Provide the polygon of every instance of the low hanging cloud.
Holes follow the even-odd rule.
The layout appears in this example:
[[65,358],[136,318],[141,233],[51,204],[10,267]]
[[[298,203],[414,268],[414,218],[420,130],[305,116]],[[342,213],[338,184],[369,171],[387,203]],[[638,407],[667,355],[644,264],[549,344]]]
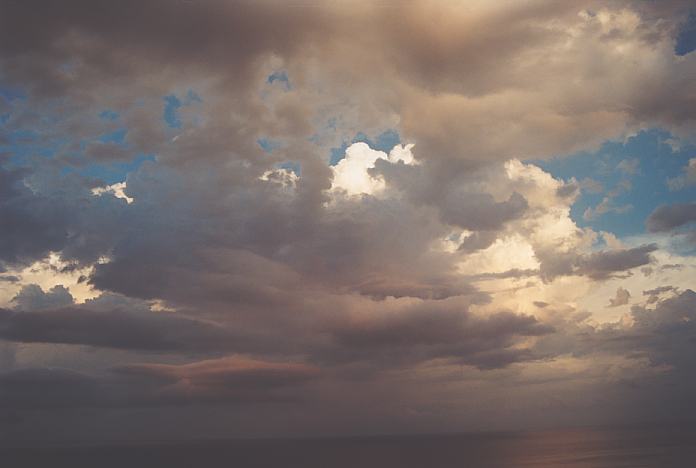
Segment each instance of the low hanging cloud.
[[[188,404],[207,405],[211,404],[226,405],[290,402],[298,399],[297,388],[319,376],[317,369],[301,364],[259,361],[238,356],[178,365],[160,365],[128,364],[112,369],[108,376],[100,376],[58,368],[26,368],[0,373],[0,408],[29,409],[89,408],[156,407]],[[48,386],[53,390],[47,394],[43,392]]]

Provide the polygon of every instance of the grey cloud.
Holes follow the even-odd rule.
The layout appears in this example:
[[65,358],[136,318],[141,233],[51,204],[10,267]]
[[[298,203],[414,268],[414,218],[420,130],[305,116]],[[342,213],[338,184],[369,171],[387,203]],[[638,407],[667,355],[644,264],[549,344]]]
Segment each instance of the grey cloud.
[[634,322],[630,327],[608,327],[586,336],[586,340],[583,346],[587,346],[586,353],[599,352],[617,353],[638,358],[645,357],[655,366],[666,365],[673,366],[672,375],[682,379],[691,380],[691,385],[696,384],[691,373],[694,363],[692,351],[696,338],[696,293],[691,290],[686,290],[676,296],[659,301],[653,309],[635,305],[630,309]]
[[477,242],[471,241],[472,245],[485,245],[484,238],[488,241],[507,223],[523,216],[529,207],[527,200],[520,194],[514,191],[507,200],[499,201],[476,185],[477,177],[485,177],[484,172],[465,173],[466,167],[456,167],[457,163],[453,162],[444,165],[427,161],[418,167],[378,160],[370,173],[383,177],[388,185],[404,194],[408,199],[417,204],[435,207],[438,211],[443,222],[472,231],[490,231],[476,236]]
[[595,279],[599,279],[606,278],[616,273],[625,271],[648,264],[653,260],[650,254],[658,249],[657,244],[647,244],[635,248],[597,252],[583,257],[577,263],[577,272]]
[[69,222],[66,218],[70,215],[60,201],[38,195],[33,192],[22,183],[27,171],[19,170],[3,170],[0,165],[0,219],[4,220],[0,226],[0,261],[11,263],[29,262],[42,257],[52,250],[61,250],[67,242],[69,234]]
[[150,379],[165,385],[157,395],[166,400],[241,401],[247,402],[283,400],[289,397],[281,391],[320,377],[319,369],[303,364],[267,362],[236,357],[231,357],[179,365],[149,364],[132,364],[120,366],[114,369],[117,374],[132,377]]
[[[631,306],[631,314],[634,321],[630,324],[608,324],[594,327],[582,322],[564,324],[552,321],[559,334],[548,336],[549,340],[566,340],[566,351],[579,355],[598,354],[605,353],[633,358],[646,358],[655,366],[666,364],[675,366],[679,373],[689,372],[693,354],[687,351],[693,347],[696,337],[696,329],[694,318],[696,318],[696,293],[691,290],[686,290],[671,297],[658,301],[653,309],[638,305]],[[548,351],[544,347],[542,336],[541,349],[537,352]],[[659,290],[666,291],[665,287]]]
[[561,198],[568,198],[575,197],[579,192],[582,186],[574,180],[564,184],[557,189],[556,195]]
[[60,174],[59,169],[49,162],[44,167],[29,169],[7,169],[0,166],[0,218],[4,219],[0,227],[0,261],[10,265],[25,265],[44,258],[51,252],[61,252],[63,259],[80,263],[93,263],[111,248],[112,239],[126,227],[119,224],[126,205],[125,201],[110,197],[93,197],[89,189],[94,182],[77,176]]
[[521,216],[528,207],[527,200],[517,192],[510,196],[508,200],[501,202],[496,202],[489,194],[469,193],[455,193],[447,194],[442,207],[442,214],[444,222],[472,230],[498,230],[505,223]]
[[96,142],[96,143],[89,144],[85,150],[85,154],[96,161],[122,161],[132,159],[132,153],[122,145],[113,143],[106,143]]
[[312,367],[293,363],[278,363],[233,357],[204,361],[180,365],[137,364],[123,365],[106,374],[96,375],[58,368],[23,368],[0,373],[0,408],[31,409],[148,407],[188,404],[241,404],[297,401],[299,396],[292,389],[320,376],[318,371]]
[[497,233],[494,231],[479,231],[473,233],[464,239],[459,246],[459,250],[465,252],[472,252],[490,247],[497,239]]
[[16,352],[14,344],[1,340],[0,341],[0,370],[5,370],[13,367],[16,361]]
[[657,244],[647,244],[635,248],[600,251],[590,254],[560,253],[536,251],[541,263],[540,275],[546,280],[553,280],[556,276],[579,275],[584,275],[596,280],[602,280],[644,265],[650,264],[653,260],[650,254],[658,249]]
[[457,303],[437,305],[422,305],[372,316],[355,317],[335,324],[329,331],[337,347],[329,348],[318,355],[319,360],[335,359],[339,362],[365,361],[375,363],[390,363],[400,365],[441,357],[451,359],[485,369],[504,367],[514,362],[538,359],[529,349],[514,346],[521,337],[538,336],[550,333],[554,330],[531,316],[514,314],[510,312],[500,312],[483,317],[477,317]]
[[22,310],[27,310],[31,311],[44,309],[57,308],[65,306],[72,305],[73,301],[73,297],[65,287],[61,285],[57,285],[47,292],[44,292],[41,287],[35,284],[30,284],[23,287],[12,300],[16,308]]
[[648,290],[643,291],[643,295],[649,296],[647,300],[647,304],[653,304],[659,301],[661,295],[665,293],[671,292],[678,293],[678,288],[671,286],[663,286]]
[[[25,311],[0,309],[0,338],[12,341],[28,343],[57,343],[149,351],[200,352],[219,352],[234,349],[239,346],[240,337],[218,325],[165,312],[137,312],[116,309],[105,311],[97,311],[73,306],[49,310]],[[243,339],[248,342],[248,336]]]
[[681,204],[664,205],[655,209],[646,220],[646,226],[649,232],[666,232],[692,222],[696,221],[696,203],[685,203]]
[[[100,398],[100,390],[98,382],[93,378],[82,373],[66,369],[18,369],[0,374],[0,407],[16,409],[38,409],[68,407],[82,407],[95,405]],[[52,389],[47,393],[46,388]]]
[[619,287],[616,292],[615,297],[609,299],[609,307],[616,307],[628,304],[631,296],[629,291],[623,288]]

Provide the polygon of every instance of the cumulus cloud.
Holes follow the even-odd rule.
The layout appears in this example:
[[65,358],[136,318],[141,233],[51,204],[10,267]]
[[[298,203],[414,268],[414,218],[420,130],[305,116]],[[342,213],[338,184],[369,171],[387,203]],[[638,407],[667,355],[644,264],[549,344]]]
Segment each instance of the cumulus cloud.
[[59,308],[73,304],[73,297],[66,288],[61,285],[56,286],[47,292],[43,291],[39,285],[31,284],[22,287],[19,293],[14,297],[12,301],[15,305],[17,309],[32,311],[44,309]]
[[375,162],[379,159],[395,163],[401,162],[409,165],[414,163],[414,158],[411,152],[413,145],[402,146],[398,145],[393,148],[388,155],[384,152],[371,149],[366,143],[358,142],[348,147],[343,158],[332,168],[333,172],[332,188],[343,190],[350,195],[359,194],[373,194],[384,188],[384,181],[372,176],[368,170],[375,168]]

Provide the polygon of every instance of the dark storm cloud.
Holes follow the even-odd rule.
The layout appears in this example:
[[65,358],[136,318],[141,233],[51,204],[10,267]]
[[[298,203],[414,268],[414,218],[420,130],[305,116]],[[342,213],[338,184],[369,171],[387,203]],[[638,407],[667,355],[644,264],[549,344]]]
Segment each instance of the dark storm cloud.
[[23,287],[12,300],[17,309],[22,310],[28,310],[32,311],[46,309],[53,309],[62,307],[72,305],[74,301],[73,297],[65,287],[61,285],[56,286],[45,293],[38,285],[30,284]]
[[162,351],[217,352],[233,349],[238,345],[239,337],[224,328],[217,325],[179,316],[169,313],[136,313],[122,310],[98,311],[70,307],[58,309],[29,312],[0,309],[0,338],[7,340],[28,343],[52,343],[75,344],[103,347],[149,351]]
[[120,230],[118,225],[126,201],[111,197],[94,197],[90,192],[90,186],[94,181],[60,173],[58,169],[49,165],[45,169],[7,169],[0,166],[0,217],[3,221],[0,225],[0,262],[25,265],[44,258],[51,252],[61,252],[64,260],[93,263],[111,247],[111,240]]
[[242,335],[213,322],[199,320],[170,312],[151,312],[149,305],[140,301],[116,295],[105,294],[81,304],[73,304],[73,298],[63,286],[57,286],[46,292],[36,285],[25,285],[13,300],[14,310],[0,309],[0,339],[25,343],[54,343],[84,345],[99,347],[157,352],[222,353],[235,350],[241,347],[254,348],[253,334],[249,332]]
[[696,221],[696,203],[684,203],[682,204],[664,205],[655,209],[646,220],[646,226],[649,232],[661,232],[670,231],[679,227]]
[[68,241],[70,217],[71,215],[61,201],[36,194],[23,183],[26,172],[21,170],[4,170],[0,166],[0,220],[0,261],[11,263],[22,263],[45,257],[49,251],[62,249]]
[[527,348],[516,346],[522,337],[538,336],[552,333],[553,329],[537,321],[534,317],[506,312],[500,312],[483,317],[478,317],[467,310],[463,304],[445,303],[420,304],[395,310],[386,310],[376,314],[354,314],[346,320],[335,322],[329,332],[335,341],[336,347],[326,349],[316,357],[322,361],[334,359],[340,362],[363,361],[383,365],[402,365],[437,358],[448,358],[483,369],[504,367],[515,362],[539,359]]

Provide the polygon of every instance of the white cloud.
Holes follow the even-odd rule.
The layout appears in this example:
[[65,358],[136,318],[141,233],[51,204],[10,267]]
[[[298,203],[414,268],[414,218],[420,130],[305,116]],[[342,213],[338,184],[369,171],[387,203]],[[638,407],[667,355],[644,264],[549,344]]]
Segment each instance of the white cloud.
[[124,181],[101,187],[97,187],[92,189],[92,194],[96,196],[101,196],[106,193],[110,193],[117,198],[125,199],[128,204],[132,203],[135,199],[125,194],[125,190],[128,184]]
[[368,171],[375,166],[376,161],[380,159],[394,163],[401,162],[409,165],[416,164],[412,152],[413,144],[395,146],[388,155],[384,151],[373,150],[364,141],[353,144],[347,148],[345,158],[332,168],[333,174],[332,190],[344,190],[348,195],[369,194],[374,194],[386,188],[384,180],[378,177],[372,177]]

